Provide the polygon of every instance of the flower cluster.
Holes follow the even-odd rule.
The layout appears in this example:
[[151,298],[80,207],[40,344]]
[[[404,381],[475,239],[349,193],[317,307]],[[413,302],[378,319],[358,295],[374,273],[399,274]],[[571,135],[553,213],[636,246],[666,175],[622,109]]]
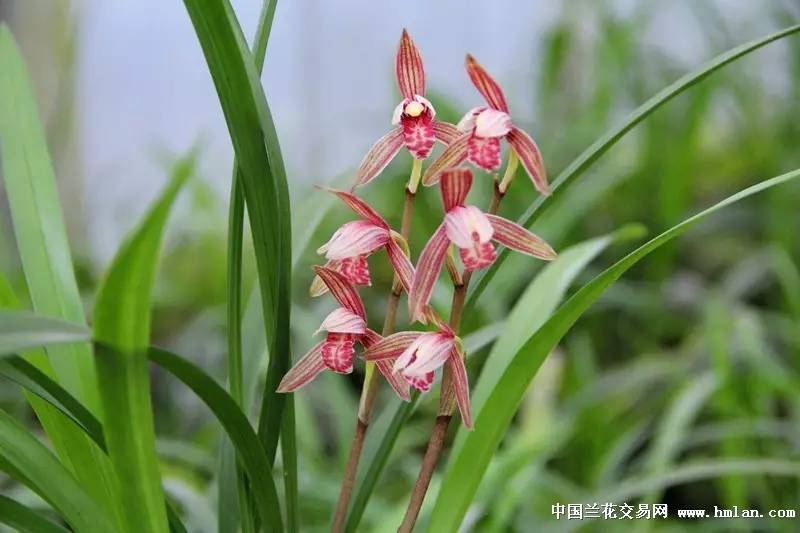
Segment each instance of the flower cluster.
[[[453,393],[465,426],[473,426],[463,344],[456,331],[438,317],[429,302],[450,247],[457,248],[465,273],[489,267],[496,259],[495,242],[522,253],[548,261],[557,255],[545,241],[515,223],[466,203],[473,181],[472,171],[459,165],[467,161],[479,168],[492,172],[501,166],[501,138],[510,144],[509,166],[520,161],[538,191],[548,194],[547,183],[540,153],[531,137],[513,124],[502,89],[472,56],[467,56],[466,69],[471,80],[488,104],[469,110],[457,126],[437,120],[434,107],[425,97],[425,72],[419,50],[404,29],[396,57],[396,76],[402,99],[392,115],[393,129],[374,143],[358,169],[353,189],[374,180],[404,146],[417,162],[428,158],[437,140],[447,146],[439,158],[429,166],[422,179],[424,185],[439,184],[444,208],[443,220],[422,251],[416,269],[409,259],[407,240],[392,229],[384,218],[353,192],[325,189],[342,200],[359,218],[341,226],[318,251],[327,260],[324,266],[317,266],[310,291],[313,297],[329,292],[339,305],[321,323],[317,333],[325,332],[325,340],[312,347],[283,378],[278,390],[289,393],[308,383],[325,369],[345,374],[353,371],[357,345],[363,348],[362,359],[373,362],[400,398],[408,400],[410,387],[424,393],[431,389],[437,370],[447,366]],[[356,287],[372,284],[367,257],[383,248],[388,257],[400,286],[408,294],[409,318],[431,326],[432,332],[404,331],[383,337],[368,327],[364,306]],[[417,185],[410,183],[409,190],[413,193]],[[502,193],[507,185],[504,178]]]

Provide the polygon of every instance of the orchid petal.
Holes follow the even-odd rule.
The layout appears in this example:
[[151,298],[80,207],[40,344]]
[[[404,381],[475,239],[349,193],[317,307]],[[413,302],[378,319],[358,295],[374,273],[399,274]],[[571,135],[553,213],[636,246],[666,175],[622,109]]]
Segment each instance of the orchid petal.
[[432,236],[420,255],[409,295],[409,315],[412,320],[425,320],[424,313],[430,299],[435,283],[439,276],[449,243],[446,227],[443,223]]
[[395,392],[399,398],[405,401],[410,401],[409,386],[408,380],[404,378],[401,374],[392,371],[392,364],[390,361],[382,360],[375,363],[378,369]]
[[489,105],[493,108],[508,113],[509,111],[503,91],[497,83],[477,61],[472,55],[467,54],[465,66],[471,80],[480,93],[483,95]]
[[393,239],[389,239],[386,245],[386,250],[394,271],[397,275],[404,289],[407,293],[410,291],[415,273],[413,265],[400,247]]
[[436,139],[446,145],[451,144],[461,133],[455,126],[447,122],[436,120],[433,123],[433,128]]
[[331,292],[332,296],[338,301],[341,306],[366,320],[364,304],[355,288],[346,278],[339,273],[327,268],[316,266],[314,268],[316,273],[322,280]]
[[324,187],[318,187],[335,195],[341,200],[353,211],[361,217],[375,225],[388,229],[389,225],[385,220],[375,209],[370,206],[363,200],[350,192]]
[[473,246],[477,240],[478,243],[485,243],[490,241],[494,233],[493,226],[485,213],[475,206],[456,206],[447,212],[445,216],[445,224],[447,236],[450,240],[460,248],[468,248]]
[[413,331],[404,331],[387,336],[369,346],[365,346],[366,349],[362,356],[366,361],[377,361],[393,359],[398,357],[415,341],[423,334],[421,332]]
[[476,136],[483,138],[493,138],[502,137],[509,133],[512,127],[511,119],[508,113],[489,108],[482,111],[479,115],[475,117],[475,128],[474,132]]
[[451,168],[442,172],[440,185],[445,213],[458,206],[463,206],[464,203],[473,183],[473,176],[471,170],[464,168]]
[[550,193],[545,170],[541,154],[537,146],[531,137],[524,131],[516,127],[512,127],[506,138],[512,148],[517,154],[522,164],[532,181],[536,189],[543,195],[549,195]]
[[393,366],[393,372],[400,372],[411,363],[415,360],[417,351],[424,341],[425,333],[422,333],[408,345],[405,348],[395,360]]
[[404,28],[401,38],[396,57],[396,74],[399,88],[402,95],[407,98],[413,98],[414,95],[423,95],[425,92],[425,76],[424,67],[420,51],[416,46]]
[[321,357],[321,349],[324,342],[319,342],[304,355],[298,361],[284,376],[277,389],[278,392],[285,393],[294,391],[313,380],[317,375],[326,368]]
[[314,333],[315,335],[321,331],[336,333],[364,334],[366,330],[366,324],[363,318],[347,309],[340,307],[330,313],[323,321],[318,330]]
[[354,347],[356,336],[352,334],[329,332],[326,339],[321,348],[321,357],[324,364],[331,370],[337,373],[344,374],[348,374],[352,372],[355,353]]
[[423,184],[427,186],[433,185],[439,181],[439,175],[443,170],[460,165],[467,157],[467,148],[469,141],[472,136],[471,131],[461,135],[451,142],[440,156],[427,169],[422,178]]
[[456,399],[463,423],[468,429],[472,429],[473,425],[470,396],[468,377],[464,361],[456,349],[451,349],[447,363],[451,378],[451,384]]
[[501,164],[500,138],[484,138],[474,135],[468,140],[467,149],[468,157],[469,161],[478,167],[489,172],[497,170]]
[[400,121],[405,107],[409,101],[408,99],[404,99],[394,108],[391,121],[391,124],[396,126],[400,124]]
[[[329,260],[324,266],[341,274],[350,283],[357,286],[371,286],[371,280],[368,263],[364,254],[340,260]],[[328,289],[320,277],[315,275],[309,289],[309,293],[312,298],[320,296],[328,292]]]
[[453,336],[436,333],[425,333],[420,338],[420,344],[417,348],[414,359],[408,363],[402,371],[405,376],[422,376],[441,367],[448,360],[451,349],[455,346],[455,341]]
[[359,340],[359,341],[365,350],[368,349],[375,344],[384,338],[379,334],[373,330],[366,328],[364,333]]
[[482,242],[475,241],[469,248],[459,248],[459,254],[466,272],[472,271],[489,267],[496,259],[496,250],[491,242]]
[[462,117],[456,126],[459,131],[464,132],[471,132],[475,129],[476,123],[476,119],[479,114],[488,108],[485,106],[478,106],[471,109]]
[[422,376],[403,376],[407,383],[420,392],[424,393],[430,390],[435,377],[435,372],[430,372]]
[[434,122],[431,113],[427,111],[420,115],[415,117],[403,115],[400,121],[403,132],[403,141],[406,147],[415,159],[426,159],[435,143],[436,139],[434,127]]
[[390,237],[387,229],[364,220],[358,220],[345,223],[335,232],[329,241],[318,249],[316,253],[325,254],[326,259],[338,260],[370,253],[385,245]]
[[419,94],[414,94],[413,100],[417,102],[422,104],[426,109],[430,115],[431,118],[434,118],[436,115],[436,111],[432,103],[428,99],[423,96]]
[[494,239],[500,243],[513,250],[544,260],[554,260],[557,256],[556,252],[542,239],[521,226],[504,218],[494,215],[486,214],[487,217],[494,229]]
[[354,188],[367,184],[383,171],[403,146],[403,128],[397,127],[386,134],[378,140],[366,154],[360,165],[356,175],[356,180],[353,186]]

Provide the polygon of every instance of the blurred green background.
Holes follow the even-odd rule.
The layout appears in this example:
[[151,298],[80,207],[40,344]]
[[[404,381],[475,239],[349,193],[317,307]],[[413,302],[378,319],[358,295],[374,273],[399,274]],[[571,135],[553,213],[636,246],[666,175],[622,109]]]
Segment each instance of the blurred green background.
[[[553,503],[604,502],[632,492],[631,503],[667,502],[671,509],[744,506],[763,510],[798,508],[800,475],[691,474],[726,460],[799,459],[800,428],[800,186],[794,182],[730,208],[634,267],[573,329],[541,369],[483,483],[463,527],[477,531],[535,531],[576,527],[550,515]],[[331,7],[311,0],[279,5],[265,78],[292,184],[295,249],[295,356],[305,351],[321,317],[333,308],[330,299],[311,300],[306,296],[316,249],[350,214],[310,186],[313,182],[347,184],[370,142],[385,131],[395,96],[391,74],[394,45],[404,23],[437,68],[448,60],[448,75],[433,74],[430,91],[440,117],[454,122],[479,99],[459,67],[466,43],[506,88],[518,123],[535,134],[551,177],[635,107],[688,70],[729,47],[800,20],[800,4],[792,1],[601,2],[575,1],[468,3],[438,30],[436,20],[453,8],[417,2],[370,23],[368,10],[346,24],[376,37],[375,50],[341,35],[339,71],[325,45],[345,24],[324,24]],[[178,87],[214,97],[210,79],[179,63],[180,54],[153,67],[119,42],[105,48],[98,20],[116,8],[93,2],[0,0],[0,18],[10,21],[34,76],[54,160],[81,287],[88,303],[110,254],[167,177],[173,164],[194,145],[195,175],[171,224],[155,296],[153,341],[188,355],[224,382],[226,221],[230,152],[215,99],[196,112],[208,122],[167,115],[169,98],[149,102],[109,96],[108,80],[130,80],[124,91],[134,93],[175,67]],[[772,45],[713,75],[639,125],[549,210],[533,229],[559,249],[637,222],[654,235],[738,189],[800,166],[800,38],[793,37]],[[346,378],[326,374],[297,395],[303,532],[327,529],[350,440],[361,379],[360,370]],[[194,531],[213,531],[218,429],[195,398],[157,371],[153,376],[156,420],[168,491],[179,501]],[[399,522],[428,436],[438,395],[429,395],[406,426],[364,517],[363,531],[389,531]],[[472,371],[484,363],[498,326],[542,265],[516,256],[507,262],[465,322]],[[581,523],[583,530],[797,531],[797,521],[740,521],[670,521]],[[404,152],[363,194],[396,225],[410,159]],[[442,217],[437,191],[419,194],[411,244],[416,256]],[[0,269],[25,293],[4,197],[0,192]],[[378,328],[391,281],[388,265],[372,259],[373,289],[362,290],[374,328]],[[578,277],[576,287],[632,249],[642,237],[619,239]],[[502,215],[515,219],[536,198],[528,181],[518,178],[502,207]],[[458,32],[459,54],[437,55],[457,21],[477,23],[480,10],[499,10],[474,32]],[[1,405],[36,424],[17,388],[5,382],[0,389]],[[244,348],[251,354],[263,353],[257,313],[250,313]],[[202,60],[184,15],[180,31],[165,37]],[[35,497],[3,477],[0,488],[22,501],[35,502]],[[480,175],[472,198],[480,206],[488,200],[490,179]],[[665,478],[678,471],[687,477],[632,490],[632,480]],[[253,24],[259,2],[236,2],[241,18]],[[366,75],[386,94],[372,98],[359,84]],[[450,295],[442,286],[433,301],[445,311]],[[141,128],[128,117],[143,112],[154,129]],[[246,256],[248,292],[254,281],[252,257]],[[125,76],[91,68],[116,65]],[[186,92],[187,102],[198,107],[205,100]],[[521,57],[506,54],[512,48],[526,50]],[[370,69],[358,70],[359,52]],[[94,108],[119,110],[115,117]]]

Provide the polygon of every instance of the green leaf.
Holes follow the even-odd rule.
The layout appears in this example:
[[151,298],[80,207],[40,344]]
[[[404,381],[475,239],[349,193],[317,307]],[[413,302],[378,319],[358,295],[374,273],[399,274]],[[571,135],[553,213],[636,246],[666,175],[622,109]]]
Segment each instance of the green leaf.
[[7,497],[0,495],[0,523],[3,523],[22,533],[69,533],[69,530],[51,521],[38,513],[19,503]]
[[99,505],[88,495],[80,484],[49,450],[16,421],[4,411],[0,410],[0,468],[19,481],[29,487],[51,504],[76,531],[104,533],[117,530]]
[[0,354],[10,354],[27,350],[44,345],[49,346],[85,342],[90,338],[89,331],[86,327],[69,322],[32,313],[4,311],[0,309]]
[[481,480],[530,383],[544,359],[585,311],[623,274],[640,260],[708,216],[725,207],[762,191],[800,177],[800,170],[796,170],[751,186],[737,193],[675,226],[646,243],[600,274],[582,288],[558,309],[546,323],[534,333],[517,352],[476,418],[474,431],[467,435],[460,453],[451,455],[441,488],[429,524],[432,531],[456,531]]
[[149,353],[150,360],[169,372],[189,387],[212,411],[223,426],[238,453],[241,463],[247,472],[250,480],[250,489],[257,504],[262,521],[273,531],[283,531],[282,522],[276,489],[271,476],[271,467],[267,459],[267,455],[250,423],[233,398],[209,376],[186,359],[162,349],[151,347]]
[[173,177],[161,196],[148,212],[140,225],[129,237],[117,253],[98,293],[94,317],[94,335],[96,340],[113,348],[96,354],[99,381],[105,415],[103,421],[108,452],[119,482],[119,494],[123,502],[124,523],[130,532],[167,532],[168,525],[156,451],[146,348],[149,342],[150,314],[150,298],[161,240],[170,210],[181,187],[194,171],[194,154],[176,163]]
[[[724,52],[693,71],[688,73],[660,91],[636,109],[618,126],[605,134],[592,144],[561,172],[551,185],[552,194],[546,197],[540,196],[520,218],[518,222],[525,227],[530,228],[550,205],[562,195],[570,185],[599,158],[618,142],[629,131],[662,106],[677,96],[728,64],[770,43],[794,34],[800,31],[800,25],[795,25],[741,45]],[[503,248],[492,266],[473,277],[466,306],[468,308],[474,306],[476,302],[507,257],[509,252]]]

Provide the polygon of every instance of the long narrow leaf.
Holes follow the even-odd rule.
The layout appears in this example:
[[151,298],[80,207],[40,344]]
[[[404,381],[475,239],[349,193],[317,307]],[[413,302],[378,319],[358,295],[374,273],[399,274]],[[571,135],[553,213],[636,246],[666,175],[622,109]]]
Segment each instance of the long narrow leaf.
[[167,517],[156,452],[148,368],[145,350],[149,341],[150,319],[150,297],[162,235],[172,206],[179,191],[194,169],[193,154],[177,164],[171,181],[157,202],[118,252],[99,290],[94,315],[94,333],[97,340],[116,349],[96,354],[98,373],[104,411],[103,423],[109,456],[118,478],[120,495],[125,504],[123,508],[125,526],[130,531],[166,532],[168,528]]
[[796,170],[751,186],[733,195],[664,232],[637,249],[593,279],[559,308],[549,320],[530,337],[516,354],[476,418],[474,431],[467,436],[460,452],[451,456],[431,518],[430,527],[432,531],[456,531],[503,435],[508,427],[530,383],[544,359],[579,318],[615,281],[640,260],[708,216],[725,207],[755,194],[800,177],[800,170]]
[[22,533],[69,533],[69,530],[53,522],[25,506],[7,497],[0,495],[0,523],[3,523]]
[[86,327],[62,320],[32,313],[14,312],[0,310],[0,354],[9,354],[27,350],[44,345],[51,346],[62,344],[71,344],[85,342],[89,337],[89,331]]

